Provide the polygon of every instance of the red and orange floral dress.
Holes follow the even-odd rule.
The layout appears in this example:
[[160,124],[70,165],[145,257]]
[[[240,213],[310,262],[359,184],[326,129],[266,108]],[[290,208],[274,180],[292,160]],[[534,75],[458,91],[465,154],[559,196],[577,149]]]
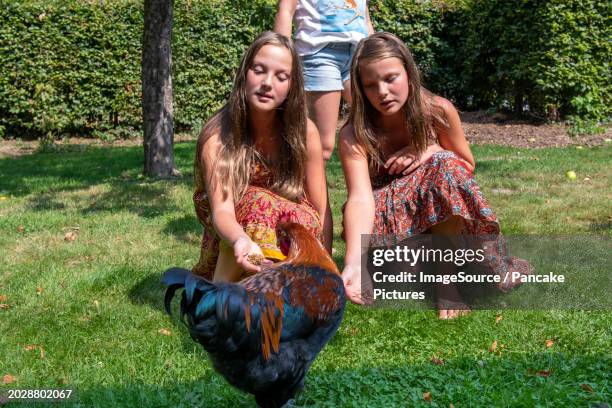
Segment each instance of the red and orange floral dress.
[[[235,203],[235,213],[237,221],[252,240],[259,245],[265,257],[273,261],[285,259],[288,249],[285,243],[279,242],[276,228],[279,223],[288,222],[294,222],[303,225],[321,240],[322,232],[321,220],[318,213],[311,203],[304,199],[299,202],[289,200],[269,190],[274,176],[265,164],[258,162],[253,167],[249,185],[245,193],[238,203]],[[192,268],[192,272],[207,279],[212,280],[219,253],[220,238],[214,228],[212,221],[212,213],[203,178],[200,170],[196,167],[195,182],[196,186],[193,198],[197,217],[203,228],[200,258],[197,264]]]

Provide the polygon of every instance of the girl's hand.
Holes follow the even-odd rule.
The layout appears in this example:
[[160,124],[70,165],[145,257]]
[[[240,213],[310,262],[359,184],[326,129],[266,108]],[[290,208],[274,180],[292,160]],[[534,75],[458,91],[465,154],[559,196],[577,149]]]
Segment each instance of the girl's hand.
[[397,174],[401,173],[405,175],[409,174],[418,168],[423,163],[429,159],[436,152],[443,150],[438,144],[432,144],[419,156],[415,154],[413,149],[410,147],[405,147],[392,154],[386,162],[384,167],[388,169],[388,174]]
[[342,277],[344,284],[346,294],[351,302],[358,304],[371,304],[373,301],[373,289],[371,280],[369,274],[365,273],[364,279],[362,282],[362,273],[360,265],[346,265],[342,273]]
[[[261,267],[252,263],[249,259],[249,257],[256,258],[265,259],[260,247],[247,236],[245,235],[236,240],[233,245],[233,249],[237,264],[246,271],[252,273],[256,273],[261,271]],[[261,264],[270,263],[265,261]]]

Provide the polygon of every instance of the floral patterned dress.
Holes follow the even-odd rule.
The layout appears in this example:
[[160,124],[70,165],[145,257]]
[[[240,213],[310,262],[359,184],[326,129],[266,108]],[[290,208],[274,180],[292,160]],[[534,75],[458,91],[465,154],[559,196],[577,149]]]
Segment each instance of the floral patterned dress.
[[[252,170],[251,181],[246,192],[239,202],[235,204],[236,219],[250,238],[259,245],[265,257],[275,261],[285,259],[288,248],[285,244],[278,241],[276,228],[277,224],[285,222],[295,222],[303,225],[321,240],[322,232],[321,220],[318,213],[311,203],[304,199],[300,202],[293,202],[276,194],[268,189],[272,185],[273,175],[263,163],[257,163]],[[197,217],[203,228],[200,258],[198,262],[192,269],[193,273],[207,279],[212,280],[219,253],[220,238],[213,226],[212,219],[212,213],[204,182],[199,169],[196,168],[196,187],[193,199]]]
[[[460,216],[463,220],[463,235],[487,237],[486,256],[488,267],[494,273],[504,277],[512,275],[506,272],[518,271],[522,274],[532,273],[532,267],[527,261],[519,258],[508,256],[505,242],[501,236],[499,222],[472,175],[463,162],[454,152],[444,150],[436,153],[409,175],[388,175],[383,171],[371,176],[375,205],[375,218],[372,236],[374,246],[389,246],[414,235],[424,233],[453,216]],[[517,284],[506,280],[497,286],[502,290],[506,291]]]

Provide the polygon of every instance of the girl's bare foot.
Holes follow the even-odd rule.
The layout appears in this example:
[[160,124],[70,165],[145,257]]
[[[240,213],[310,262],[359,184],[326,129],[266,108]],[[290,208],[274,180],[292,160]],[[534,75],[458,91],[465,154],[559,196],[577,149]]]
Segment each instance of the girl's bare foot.
[[461,302],[453,302],[439,298],[438,303],[438,315],[439,319],[444,320],[448,320],[452,319],[469,314],[471,311],[467,305]]
[[442,320],[448,320],[457,318],[461,316],[469,314],[471,310],[462,300],[455,284],[438,284],[436,287],[438,302],[438,317]]

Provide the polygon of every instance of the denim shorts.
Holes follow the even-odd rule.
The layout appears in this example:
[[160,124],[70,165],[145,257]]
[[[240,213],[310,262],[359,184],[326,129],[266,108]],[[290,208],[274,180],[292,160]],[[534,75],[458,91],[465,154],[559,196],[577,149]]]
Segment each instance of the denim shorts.
[[336,91],[344,89],[343,83],[349,79],[352,56],[356,47],[350,43],[329,43],[325,47],[313,54],[301,56],[303,65],[305,90],[314,92],[321,91]]

